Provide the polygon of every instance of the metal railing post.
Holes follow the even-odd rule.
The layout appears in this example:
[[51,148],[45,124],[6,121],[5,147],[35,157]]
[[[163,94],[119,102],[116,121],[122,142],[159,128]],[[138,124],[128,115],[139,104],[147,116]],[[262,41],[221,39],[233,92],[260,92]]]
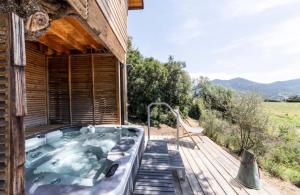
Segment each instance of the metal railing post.
[[176,124],[177,132],[176,136],[177,140],[177,150],[179,150],[179,111],[177,110],[175,110],[176,114]]
[[148,140],[150,140],[150,129],[151,123],[150,125],[151,120],[150,122],[151,118],[151,105],[152,104],[148,105],[147,109],[148,117],[148,123],[147,121],[148,125]]
[[157,103],[152,103],[147,106],[148,122],[147,121],[148,125],[148,140],[150,140],[150,136],[151,120],[151,107],[154,105],[163,105],[170,109],[173,115],[177,114],[176,115],[176,124],[177,132],[176,136],[177,142],[177,150],[179,150],[179,127],[180,129],[179,119],[180,115],[179,108],[175,109],[177,110],[172,109],[172,107],[168,104],[164,102],[155,102]]

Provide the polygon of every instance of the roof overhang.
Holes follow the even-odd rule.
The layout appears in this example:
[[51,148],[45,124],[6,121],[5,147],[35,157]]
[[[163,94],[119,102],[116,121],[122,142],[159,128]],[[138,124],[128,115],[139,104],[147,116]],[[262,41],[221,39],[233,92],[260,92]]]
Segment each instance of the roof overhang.
[[144,9],[144,0],[128,0],[128,8],[129,10],[133,10]]

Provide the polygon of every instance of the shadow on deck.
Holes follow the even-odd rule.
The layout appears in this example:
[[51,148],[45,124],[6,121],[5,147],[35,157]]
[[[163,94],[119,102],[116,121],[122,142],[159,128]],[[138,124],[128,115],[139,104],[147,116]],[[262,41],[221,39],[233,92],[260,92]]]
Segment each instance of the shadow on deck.
[[[230,194],[228,195],[237,194],[268,194],[273,195],[280,194],[279,191],[269,184],[263,181],[262,182],[262,190],[255,190],[249,189],[243,186],[235,180],[240,163],[238,160],[207,137],[206,136],[194,137],[199,144],[200,150],[196,148],[192,141],[187,138],[180,140],[180,144],[179,151],[186,170],[186,176],[185,180],[181,180],[178,178],[176,173],[173,173],[173,181],[176,194],[202,194],[206,195],[215,194]],[[176,150],[176,139],[169,137],[152,136],[150,140],[165,140],[168,145],[168,150]]]

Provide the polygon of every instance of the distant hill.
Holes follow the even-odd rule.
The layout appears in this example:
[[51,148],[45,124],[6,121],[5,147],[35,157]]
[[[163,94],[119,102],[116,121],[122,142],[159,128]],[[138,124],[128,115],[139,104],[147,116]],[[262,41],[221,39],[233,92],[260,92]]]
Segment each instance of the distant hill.
[[265,98],[270,99],[281,100],[293,95],[300,95],[300,79],[297,79],[285,81],[279,81],[268,84],[259,83],[251,81],[246,79],[240,78],[233,78],[235,79],[227,80],[221,80],[217,79],[212,81],[212,83],[226,87],[234,89],[238,91],[253,91],[261,95]]

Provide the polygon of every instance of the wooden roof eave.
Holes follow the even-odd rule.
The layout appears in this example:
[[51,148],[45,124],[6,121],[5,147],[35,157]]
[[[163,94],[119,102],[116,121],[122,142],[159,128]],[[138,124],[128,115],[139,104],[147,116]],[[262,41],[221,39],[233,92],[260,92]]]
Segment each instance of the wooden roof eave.
[[144,9],[144,0],[128,0],[128,9],[131,10],[137,10]]

